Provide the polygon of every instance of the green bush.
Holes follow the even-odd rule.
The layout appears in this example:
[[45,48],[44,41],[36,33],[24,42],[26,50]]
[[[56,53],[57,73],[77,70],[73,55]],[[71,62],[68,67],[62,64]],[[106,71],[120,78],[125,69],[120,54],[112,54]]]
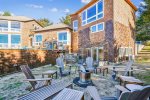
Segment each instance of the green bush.
[[150,35],[144,34],[146,33],[142,33],[140,34],[136,34],[136,41],[149,41],[150,39]]
[[150,46],[150,41],[146,41],[145,44],[146,46]]

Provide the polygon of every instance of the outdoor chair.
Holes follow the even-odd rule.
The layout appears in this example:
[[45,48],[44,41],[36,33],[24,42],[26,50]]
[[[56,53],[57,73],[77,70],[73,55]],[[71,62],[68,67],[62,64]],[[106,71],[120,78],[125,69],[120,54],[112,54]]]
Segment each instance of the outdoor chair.
[[127,89],[119,85],[114,86],[120,91],[122,92],[120,96],[118,97],[120,98],[114,97],[100,97],[97,90],[94,86],[88,86],[87,89],[87,93],[91,94],[90,95],[90,98],[94,100],[148,100],[148,99],[150,95],[150,86],[146,86],[141,89],[136,90],[132,91],[130,91]]
[[105,70],[108,75],[108,70],[107,61],[99,61],[98,67],[96,67],[96,74],[98,70],[99,71],[101,72],[99,73],[103,72],[103,77],[105,72]]
[[91,57],[87,57],[86,60],[86,66],[87,64],[86,70],[88,70],[92,72],[94,72],[95,68],[92,66],[94,66],[93,63],[93,58]]
[[131,72],[131,75],[133,75],[133,71],[132,64],[133,66],[133,61],[129,61],[129,63],[128,61],[125,67],[121,67],[117,66],[118,67],[113,67],[112,71],[113,69],[113,75],[112,76],[114,79],[120,77],[119,72],[123,73],[122,74],[121,76],[129,76],[129,72]]
[[59,68],[60,75],[61,77],[66,76],[71,74],[71,68],[72,67],[66,66],[70,68],[68,70],[64,68],[64,65],[63,58],[59,57],[56,59],[56,67]]
[[31,91],[32,90],[35,90],[40,88],[44,86],[46,86],[50,84],[52,79],[50,78],[41,78],[35,79],[34,75],[32,74],[31,70],[28,65],[21,65],[20,67],[22,71],[25,75],[27,79],[24,79],[24,81],[26,81],[30,82],[30,83],[32,87]]

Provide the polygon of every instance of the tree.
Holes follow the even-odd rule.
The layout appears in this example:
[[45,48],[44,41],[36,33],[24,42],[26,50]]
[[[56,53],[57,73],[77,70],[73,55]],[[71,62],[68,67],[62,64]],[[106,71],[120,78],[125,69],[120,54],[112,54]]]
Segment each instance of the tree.
[[8,11],[3,11],[5,12],[1,15],[4,16],[12,16],[10,12]]
[[53,22],[46,18],[42,18],[37,20],[41,26],[45,27],[53,24]]
[[150,34],[150,0],[143,0],[143,1],[140,6],[138,11],[140,15],[137,19],[136,22],[136,28],[137,38],[135,39],[143,41],[149,40]]
[[71,17],[68,15],[66,15],[66,16],[59,19],[61,23],[63,23],[69,25],[71,24]]

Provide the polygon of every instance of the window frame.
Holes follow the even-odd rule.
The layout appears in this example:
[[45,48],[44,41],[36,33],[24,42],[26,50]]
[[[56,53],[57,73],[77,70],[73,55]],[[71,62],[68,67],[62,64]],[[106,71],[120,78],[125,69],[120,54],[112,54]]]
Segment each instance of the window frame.
[[[104,0],[101,0],[92,5],[94,4],[88,8],[82,11],[81,13],[81,19],[82,21],[81,21],[82,24],[80,25],[84,26],[98,20],[104,18],[104,6],[106,6],[104,5]],[[87,18],[87,11],[88,11],[88,9],[92,8],[94,6],[96,5],[96,15],[95,16],[92,16],[90,18]],[[98,12],[98,3],[101,2],[103,3],[102,12]],[[82,20],[82,15],[84,11],[86,13],[86,19],[85,20]],[[91,21],[89,23],[88,20],[92,19],[93,18],[96,17],[96,20]],[[99,18],[98,17],[100,14],[103,14],[103,16]],[[84,23],[84,24],[83,23]]]
[[[78,32],[76,31],[78,31],[78,26],[79,25],[78,20],[74,20],[73,23],[73,32]],[[74,24],[74,23],[77,22],[77,26],[76,28]],[[75,30],[77,27],[77,30],[75,31]]]
[[[43,38],[43,34],[37,33],[39,34],[35,34],[34,37],[34,45],[36,46],[40,46],[42,44]],[[36,36],[37,36],[40,35],[42,36],[42,41],[38,42],[36,40]]]
[[[102,22],[91,26],[90,28],[90,32],[93,33],[104,31],[105,27],[105,26],[104,22]],[[98,30],[98,25],[99,25],[102,24],[103,25],[103,29],[102,30]],[[96,31],[94,32],[92,32],[92,27],[95,26],[96,26]]]
[[[10,48],[13,49],[11,48],[17,49],[15,48],[20,48],[22,43],[22,35],[20,34],[10,34],[6,33],[8,34],[2,33],[0,33],[0,34],[7,35],[8,35],[8,43],[0,43],[2,45],[6,45],[8,46],[6,47],[1,46],[3,47],[1,48],[10,49]],[[20,43],[19,44],[13,43],[11,41],[12,36],[11,38],[12,35],[19,35],[20,37]]]

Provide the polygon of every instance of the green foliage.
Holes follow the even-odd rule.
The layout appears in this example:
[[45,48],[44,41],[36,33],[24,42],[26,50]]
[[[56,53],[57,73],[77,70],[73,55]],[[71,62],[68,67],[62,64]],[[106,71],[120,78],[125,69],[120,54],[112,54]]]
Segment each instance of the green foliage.
[[145,3],[145,5],[141,5],[139,9],[140,16],[137,18],[136,23],[136,30],[137,36],[136,40],[141,41],[145,41],[150,40],[150,0],[143,0]]
[[149,84],[150,82],[150,71],[146,71],[146,72],[136,74],[136,77],[141,80],[144,81],[145,85]]
[[59,19],[61,23],[68,24],[66,25],[71,25],[71,17],[68,15],[65,16],[67,17],[63,17]]
[[8,11],[3,11],[5,12],[1,15],[4,16],[12,16],[10,12]]
[[145,33],[139,33],[141,34],[136,34],[136,40],[139,41],[145,41],[150,40],[150,35],[149,35]]
[[37,20],[41,26],[45,27],[53,24],[54,23],[46,18],[42,18]]

